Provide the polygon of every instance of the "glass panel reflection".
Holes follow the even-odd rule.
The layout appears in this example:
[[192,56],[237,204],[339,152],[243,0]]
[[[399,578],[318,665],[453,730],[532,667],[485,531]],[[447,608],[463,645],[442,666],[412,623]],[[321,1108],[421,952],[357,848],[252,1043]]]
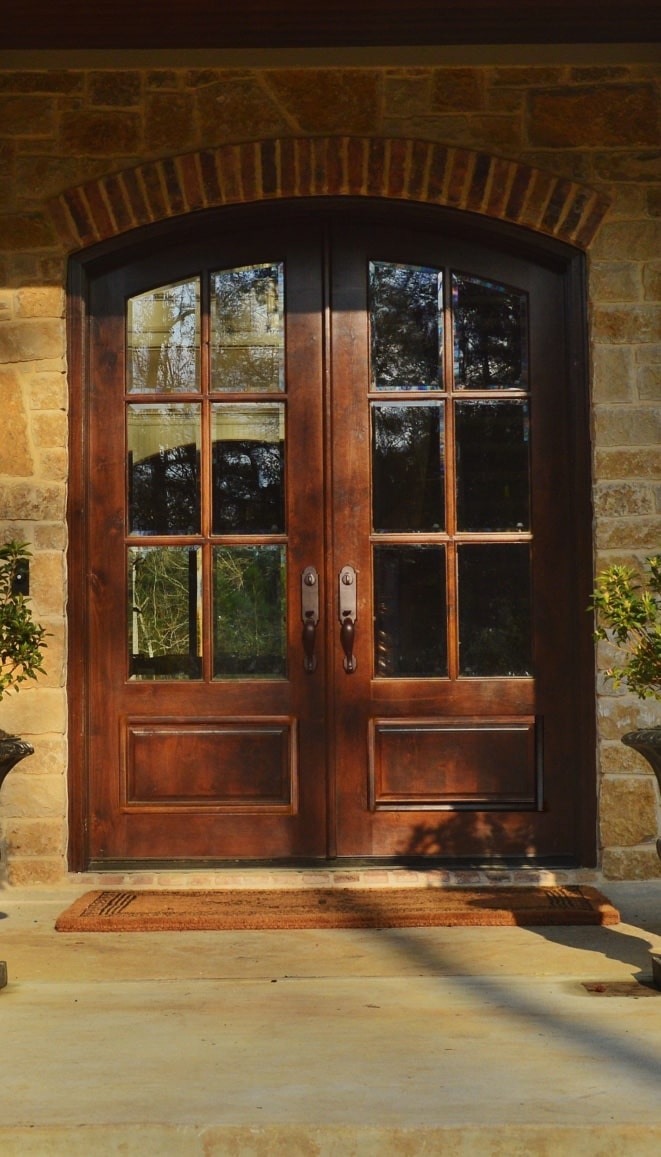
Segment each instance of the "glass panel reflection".
[[375,663],[376,674],[383,677],[412,676],[443,676],[447,674],[445,546],[396,546],[387,545],[374,547]]
[[528,389],[528,336],[527,295],[499,284],[475,278],[453,274],[452,279],[454,341],[455,383],[457,388],[482,390],[497,389]]
[[213,552],[213,568],[214,678],[286,676],[286,567],[284,547],[272,545],[243,547],[216,547]]
[[136,680],[179,679],[197,679],[201,677],[201,551],[183,547],[133,547],[128,550],[129,644],[129,678]]
[[216,391],[280,391],[284,389],[284,266],[280,263],[255,265],[222,271],[211,274],[211,371],[212,389]]
[[129,532],[133,534],[158,535],[199,533],[200,525],[199,459],[200,455],[200,406],[195,404],[150,405],[134,404],[128,406],[127,419],[129,509]]
[[442,363],[442,272],[432,268],[392,263],[369,262],[369,302],[371,345],[371,388],[378,390],[426,390],[443,388]]
[[528,402],[476,400],[457,402],[456,410],[457,523],[460,531],[528,530],[530,521],[529,472],[529,409]]
[[199,281],[195,279],[164,286],[150,292],[129,299],[127,321],[127,392],[199,392],[200,333]]
[[532,674],[531,639],[531,596],[530,549],[528,544],[474,544],[459,546],[458,576],[459,582],[459,608],[460,674],[467,676],[523,676]]
[[441,531],[445,524],[444,460],[444,403],[425,403],[374,405],[372,410],[373,500],[373,524],[375,531]]
[[213,533],[282,533],[285,529],[284,488],[285,444],[285,424],[284,405],[277,403],[220,403],[212,406],[212,428],[213,450],[212,468],[213,486]]

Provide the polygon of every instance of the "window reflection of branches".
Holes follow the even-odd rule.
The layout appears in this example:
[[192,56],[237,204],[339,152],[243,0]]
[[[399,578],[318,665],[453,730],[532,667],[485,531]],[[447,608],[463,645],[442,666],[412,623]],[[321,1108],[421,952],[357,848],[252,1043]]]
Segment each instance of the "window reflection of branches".
[[199,388],[199,352],[200,338],[199,280],[195,279],[162,287],[157,290],[134,297],[128,302],[128,355],[127,364],[128,388],[130,392],[153,392],[166,393],[197,392]]
[[455,384],[459,389],[528,389],[527,314],[527,295],[496,283],[454,274],[452,281],[455,374]]
[[193,534],[199,532],[200,512],[199,476],[200,410],[198,405],[178,404],[174,405],[149,404],[128,406],[128,422],[129,524],[131,534]]
[[285,548],[278,546],[252,546],[248,547],[218,547],[214,549],[214,677],[249,676],[282,676],[286,674],[285,646],[286,642],[285,615]]
[[374,547],[375,649],[375,667],[377,675],[386,677],[425,676],[430,677],[447,675],[446,594],[445,583],[445,546],[386,546]]
[[199,551],[183,548],[150,547],[129,549],[129,586],[131,634],[131,675],[136,676],[179,678],[198,677],[200,673],[199,653]]
[[436,269],[389,263],[371,262],[369,268],[369,302],[371,337],[371,373],[372,387],[381,390],[442,389],[441,351],[442,347],[442,273]]
[[373,523],[375,531],[441,531],[445,524],[444,465],[444,404],[413,404],[374,405],[372,409],[373,443]]
[[459,585],[460,674],[464,676],[526,676],[532,674],[531,581],[530,570],[530,546],[526,544],[471,544],[460,546],[458,563]]
[[517,401],[501,398],[497,400],[486,399],[456,402],[457,522],[460,531],[529,530],[530,523],[529,434],[529,406],[527,401]]
[[265,264],[220,271],[211,275],[211,361],[212,389],[224,391],[281,391],[284,387],[284,285],[282,264]]
[[278,403],[236,404],[223,402],[212,406],[213,447],[212,451],[213,533],[280,533],[285,527],[284,493],[285,425],[284,405]]

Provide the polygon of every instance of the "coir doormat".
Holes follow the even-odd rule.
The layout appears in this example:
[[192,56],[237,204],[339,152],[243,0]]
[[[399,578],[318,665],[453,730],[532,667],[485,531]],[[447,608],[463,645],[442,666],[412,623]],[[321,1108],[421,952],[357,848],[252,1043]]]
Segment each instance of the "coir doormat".
[[430,888],[413,887],[384,889],[358,888],[307,888],[275,890],[181,890],[91,891],[80,898],[56,920],[56,930],[66,932],[90,932],[372,928],[457,926],[606,925],[619,922],[619,913],[602,894],[590,887],[568,886],[564,887]]

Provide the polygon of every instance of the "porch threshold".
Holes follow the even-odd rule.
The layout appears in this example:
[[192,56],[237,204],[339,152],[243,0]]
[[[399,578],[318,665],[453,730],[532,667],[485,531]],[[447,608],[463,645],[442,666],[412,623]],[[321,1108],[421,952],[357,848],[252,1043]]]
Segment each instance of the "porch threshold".
[[148,866],[116,865],[68,875],[65,883],[87,888],[95,887],[205,889],[215,888],[222,889],[244,888],[265,889],[314,887],[372,887],[376,888],[490,886],[547,886],[574,884],[600,885],[603,876],[594,868],[518,866],[451,867],[444,865],[402,865],[386,862],[343,861],[332,863],[297,865],[267,864],[237,864],[221,866],[168,865],[160,863]]

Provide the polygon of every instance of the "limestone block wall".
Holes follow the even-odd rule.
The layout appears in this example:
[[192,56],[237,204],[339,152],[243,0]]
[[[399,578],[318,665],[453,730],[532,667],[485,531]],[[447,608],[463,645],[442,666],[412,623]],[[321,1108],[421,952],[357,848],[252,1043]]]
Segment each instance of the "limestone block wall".
[[[642,557],[661,548],[661,69],[648,63],[614,64],[225,68],[99,67],[0,69],[0,536],[24,539],[33,547],[32,590],[35,612],[50,632],[46,677],[0,704],[0,726],[30,738],[37,752],[9,775],[0,795],[1,878],[13,884],[40,884],[61,880],[67,869],[66,680],[66,550],[67,428],[66,267],[69,252],[102,236],[112,236],[139,223],[234,199],[329,190],[423,197],[413,168],[424,153],[424,196],[558,235],[587,250],[594,447],[594,566]],[[641,704],[597,675],[601,865],[606,876],[628,878],[661,875],[653,844],[660,820],[657,786],[645,763],[618,740],[622,732],[640,723],[661,722],[660,704]],[[359,140],[360,162],[353,159],[351,140]],[[606,647],[599,654],[599,668],[609,665]],[[271,163],[281,185],[270,185]]]

